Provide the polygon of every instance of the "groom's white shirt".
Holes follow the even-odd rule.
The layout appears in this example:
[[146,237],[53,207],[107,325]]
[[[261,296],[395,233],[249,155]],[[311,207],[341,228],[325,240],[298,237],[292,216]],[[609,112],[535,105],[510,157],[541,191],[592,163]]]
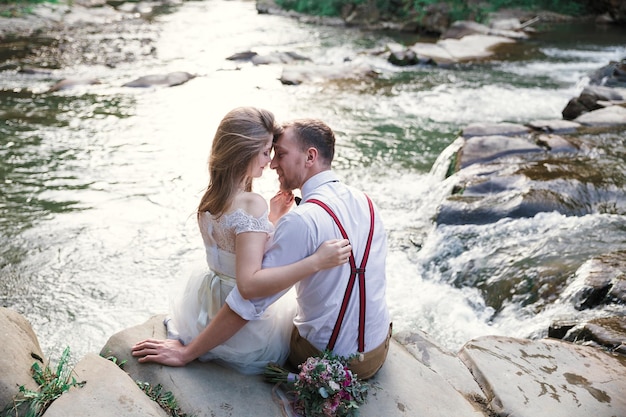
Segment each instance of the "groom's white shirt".
[[[349,237],[358,268],[363,257],[369,231],[370,216],[365,194],[340,182],[332,171],[325,171],[310,178],[302,188],[303,203],[282,217],[277,225],[273,241],[264,258],[263,268],[285,265],[298,261],[312,254],[324,241],[341,237],[339,230],[329,214],[320,207],[312,203],[304,204],[306,200],[315,198],[327,204],[340,220]],[[297,316],[293,320],[300,334],[320,350],[324,350],[329,340],[339,312],[350,273],[349,263],[338,267],[321,271],[295,285],[298,304]],[[387,251],[386,234],[379,213],[375,209],[375,223],[369,258],[366,268],[366,296],[365,353],[382,344],[388,334],[390,318],[386,302],[386,278],[385,267]],[[357,342],[359,315],[359,292],[357,279],[334,351],[338,355],[347,356],[357,352]],[[248,300],[243,299],[235,286],[226,300],[231,309],[246,320],[257,320],[269,306],[288,290],[271,297]]]

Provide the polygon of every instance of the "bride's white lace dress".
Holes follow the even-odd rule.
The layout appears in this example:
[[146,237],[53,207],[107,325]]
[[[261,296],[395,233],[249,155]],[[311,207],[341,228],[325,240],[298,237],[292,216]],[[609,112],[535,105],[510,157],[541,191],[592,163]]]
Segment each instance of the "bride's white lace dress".
[[[274,229],[266,214],[257,218],[239,209],[215,219],[207,211],[199,217],[199,224],[206,250],[206,257],[209,270],[199,274],[192,274],[183,292],[172,304],[171,311],[166,321],[169,338],[179,339],[183,344],[187,344],[202,331],[223,305],[228,294],[236,284],[235,269],[235,239],[237,234],[251,231],[268,233],[268,242]],[[262,373],[268,362],[284,363],[287,357],[289,348],[289,339],[293,325],[293,318],[295,314],[295,301],[289,299],[289,293],[268,309],[262,319],[248,322],[242,329],[226,342],[203,355],[198,359],[204,361],[217,361],[242,373],[249,374]]]

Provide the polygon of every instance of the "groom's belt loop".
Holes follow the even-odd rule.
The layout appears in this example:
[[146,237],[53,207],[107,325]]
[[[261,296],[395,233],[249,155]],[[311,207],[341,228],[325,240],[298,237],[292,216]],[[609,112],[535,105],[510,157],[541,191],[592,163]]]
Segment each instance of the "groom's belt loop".
[[[351,251],[349,259],[351,270],[350,275],[339,314],[329,341],[327,347],[328,350],[333,350],[348,306],[351,294],[358,275],[359,281],[359,312],[358,351],[362,353],[365,351],[364,335],[365,331],[365,313],[366,301],[365,268],[368,260],[374,229],[374,212],[373,205],[369,197],[365,195],[368,203],[370,214],[370,228],[364,254],[359,267],[357,268],[353,252]],[[338,218],[332,210],[324,203],[315,199],[311,199],[306,201],[319,205],[332,217],[339,229],[343,238],[349,240],[346,232]]]

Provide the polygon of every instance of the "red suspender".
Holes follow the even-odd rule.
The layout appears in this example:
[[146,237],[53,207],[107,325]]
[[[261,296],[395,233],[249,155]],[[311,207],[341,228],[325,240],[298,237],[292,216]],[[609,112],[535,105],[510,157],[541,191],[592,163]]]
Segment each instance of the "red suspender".
[[[341,308],[330,339],[327,346],[328,351],[334,349],[335,344],[345,315],[351,294],[354,287],[356,275],[359,279],[359,301],[360,299],[359,315],[358,351],[362,353],[365,349],[364,343],[366,296],[365,279],[365,270],[370,251],[374,228],[374,212],[373,205],[369,197],[366,195],[369,207],[370,215],[370,228],[364,254],[359,268],[356,267],[356,263],[353,252],[350,255],[349,260],[351,271],[348,283],[345,292]],[[335,213],[324,203],[315,199],[311,199],[306,201],[320,206],[332,217],[339,229],[343,238],[348,239],[346,232]]]

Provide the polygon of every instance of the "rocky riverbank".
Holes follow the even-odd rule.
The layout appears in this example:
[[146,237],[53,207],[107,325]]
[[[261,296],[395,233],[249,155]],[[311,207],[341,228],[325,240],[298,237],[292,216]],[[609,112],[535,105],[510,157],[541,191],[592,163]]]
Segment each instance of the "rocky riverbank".
[[[626,358],[594,348],[553,339],[527,340],[504,337],[483,337],[470,341],[456,354],[448,352],[431,342],[426,334],[395,334],[386,364],[372,380],[368,402],[361,407],[361,416],[461,416],[486,417],[510,415],[534,417],[549,412],[551,416],[576,417],[617,417],[626,414]],[[199,417],[262,416],[282,416],[283,410],[273,386],[258,376],[242,375],[213,363],[194,362],[183,368],[173,368],[152,364],[139,364],[130,354],[130,348],[135,342],[148,337],[165,338],[165,329],[162,323],[163,316],[155,316],[144,323],[113,335],[99,353],[89,353],[76,363],[72,375],[81,386],[72,387],[51,403],[44,416],[126,416],[130,417],[163,416],[169,415],[146,395],[138,383],[162,387],[163,392],[172,392],[181,412]],[[0,363],[0,407],[10,407],[21,386],[31,390],[38,390],[31,376],[31,366],[36,362],[42,369],[49,361],[41,351],[37,337],[26,319],[12,309],[0,308],[0,331],[5,341]]]

